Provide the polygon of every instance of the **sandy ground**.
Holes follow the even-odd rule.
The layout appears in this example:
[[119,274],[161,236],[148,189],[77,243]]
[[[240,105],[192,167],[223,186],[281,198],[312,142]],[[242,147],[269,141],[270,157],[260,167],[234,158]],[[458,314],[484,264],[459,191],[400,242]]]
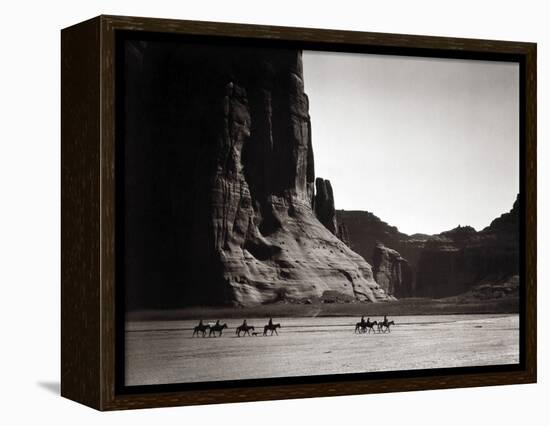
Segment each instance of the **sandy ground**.
[[[396,323],[391,332],[383,334],[354,334],[354,325],[359,319],[354,317],[273,318],[282,325],[278,336],[270,336],[236,337],[235,328],[243,321],[227,320],[228,327],[221,338],[192,338],[192,329],[198,321],[131,321],[126,324],[126,385],[159,384],[329,374],[507,364],[519,363],[519,317],[515,314],[502,315],[432,315],[391,317]],[[250,317],[247,324],[256,326],[256,332],[268,321]]]

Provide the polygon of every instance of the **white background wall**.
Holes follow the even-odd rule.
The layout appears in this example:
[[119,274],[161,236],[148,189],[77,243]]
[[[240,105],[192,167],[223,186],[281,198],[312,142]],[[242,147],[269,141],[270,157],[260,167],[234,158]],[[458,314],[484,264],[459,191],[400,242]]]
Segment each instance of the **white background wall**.
[[[544,309],[548,304],[546,256],[550,229],[544,219],[545,208],[548,204],[549,150],[546,145],[549,87],[545,78],[549,71],[550,34],[548,28],[548,14],[542,1],[410,1],[321,1],[275,0],[269,2],[232,0],[209,1],[119,0],[87,2],[32,1],[2,2],[0,66],[0,273],[0,324],[2,335],[0,342],[0,424],[18,424],[163,424],[279,425],[301,424],[376,425],[411,424],[434,425],[495,424],[499,425],[548,424],[548,362],[548,315]],[[102,414],[59,397],[60,296],[60,29],[100,13],[265,24],[463,37],[532,41],[539,42],[539,206],[539,385],[532,385],[269,402],[107,413]]]

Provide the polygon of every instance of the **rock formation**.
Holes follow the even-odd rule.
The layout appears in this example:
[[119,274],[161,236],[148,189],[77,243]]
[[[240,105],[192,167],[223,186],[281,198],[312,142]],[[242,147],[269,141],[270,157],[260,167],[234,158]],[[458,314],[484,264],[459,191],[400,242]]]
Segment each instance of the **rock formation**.
[[349,235],[349,231],[345,223],[341,223],[343,224],[337,224],[338,227],[337,236],[342,242],[348,246],[352,245],[351,244],[351,243]]
[[[345,225],[349,230],[350,246],[372,264],[376,281],[391,295],[398,297],[421,297],[440,298],[467,294],[473,297],[517,294],[517,277],[519,273],[519,201],[516,200],[511,211],[494,220],[488,227],[478,232],[470,226],[460,226],[452,230],[431,236],[422,234],[406,235],[384,222],[369,212],[351,211],[337,211],[338,222],[340,226]],[[404,266],[394,260],[398,256],[406,259],[411,278],[402,284],[394,270],[395,265]]]
[[370,265],[335,236],[336,226],[332,189],[329,182],[318,178],[316,196],[310,119],[304,86],[300,51],[233,46],[229,49],[210,45],[152,42],[127,42],[125,56],[126,84],[125,149],[125,227],[127,302],[130,308],[147,308],[229,304],[242,306],[286,300],[303,301],[330,296],[329,300],[382,301],[390,299],[374,280]]
[[336,213],[338,226],[344,228],[347,234],[348,246],[353,250],[360,254],[370,264],[374,266],[377,261],[374,254],[377,253],[377,246],[380,242],[386,247],[397,251],[403,259],[406,259],[410,273],[410,281],[408,280],[405,286],[399,286],[399,296],[395,295],[397,297],[411,297],[415,295],[416,277],[416,266],[421,251],[425,244],[427,236],[418,235],[410,236],[399,231],[397,227],[388,224],[372,213],[365,211],[353,211],[337,210]]
[[[191,305],[246,305],[284,301],[385,301],[397,296],[445,297],[499,282],[504,289],[519,269],[518,206],[480,232],[462,228],[435,236],[405,235],[370,213],[335,211],[331,183],[315,177],[308,99],[304,91],[301,52],[293,49],[261,49],[244,41],[230,48],[212,43],[199,43],[189,38],[188,42],[148,41],[125,41],[121,65],[123,80],[116,82],[123,92],[119,127],[125,142],[117,148],[117,167],[124,172],[124,187],[117,188],[117,195],[125,202],[117,207],[121,220],[116,244],[124,250],[124,263],[116,271],[124,281],[128,309],[184,307]],[[376,282],[369,262],[376,264]],[[403,259],[407,259],[412,278],[407,278],[407,265]],[[377,249],[376,242],[382,242],[387,250]]]
[[318,177],[315,182],[316,192],[314,201],[315,213],[320,222],[331,232],[336,235],[338,229],[336,217],[333,190],[330,181]]
[[373,272],[375,280],[384,290],[387,294],[392,295],[398,298],[412,296],[412,271],[407,260],[402,257],[397,251],[387,248],[382,243],[378,243],[375,247],[373,255]]
[[[337,224],[346,228],[351,249],[358,253],[372,265],[374,262],[373,254],[375,253],[376,245],[380,242],[386,246],[401,251],[400,245],[404,241],[408,241],[409,236],[400,232],[397,228],[386,223],[372,213],[365,211],[356,211],[336,210]],[[405,254],[404,258],[409,258]]]
[[519,207],[517,199],[511,211],[494,220],[491,225],[479,232],[470,227],[459,227],[432,237],[426,243],[419,257],[417,268],[416,295],[421,296],[438,298],[452,296],[467,292],[480,283],[492,282],[497,283],[519,274]]

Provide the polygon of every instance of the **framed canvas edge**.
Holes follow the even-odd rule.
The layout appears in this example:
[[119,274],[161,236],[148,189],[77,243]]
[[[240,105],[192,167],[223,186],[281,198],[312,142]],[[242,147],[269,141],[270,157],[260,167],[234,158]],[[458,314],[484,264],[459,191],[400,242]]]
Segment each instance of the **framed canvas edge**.
[[[531,43],[421,36],[251,25],[101,15],[98,19],[100,27],[100,204],[100,304],[99,369],[100,397],[98,410],[110,410],[284,399],[469,387],[532,383],[536,382],[537,349],[536,316],[536,98],[536,43]],[[497,52],[517,55],[523,59],[525,87],[524,99],[525,107],[524,127],[525,137],[525,186],[523,190],[526,209],[525,226],[526,249],[525,256],[526,267],[525,288],[525,370],[459,376],[453,375],[427,377],[353,381],[334,383],[305,384],[195,391],[137,394],[117,394],[115,390],[115,323],[116,317],[114,259],[115,235],[115,109],[115,86],[114,63],[115,34],[116,30],[161,32],[238,37],[331,43],[374,45],[426,49],[442,52],[456,51],[471,52]]]
[[94,18],[61,31],[61,168],[60,172],[61,182],[61,323],[60,392],[62,396],[94,408],[100,408],[100,360],[101,354],[99,314],[101,308],[99,266],[99,232],[100,226],[99,215],[100,209],[99,194],[100,96],[99,92],[100,78],[99,66],[100,46],[100,18]]

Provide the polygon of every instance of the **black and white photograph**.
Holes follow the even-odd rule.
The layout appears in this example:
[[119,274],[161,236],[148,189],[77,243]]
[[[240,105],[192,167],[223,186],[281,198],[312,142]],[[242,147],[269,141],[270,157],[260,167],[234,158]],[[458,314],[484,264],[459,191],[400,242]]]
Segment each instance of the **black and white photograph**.
[[117,78],[119,85],[117,165],[124,176],[117,188],[119,277],[124,297],[124,386],[136,386],[510,365],[520,363],[521,223],[520,170],[520,68],[518,62],[329,51],[185,38],[133,36],[119,43]]
[[249,0],[44,2],[23,0],[3,4],[1,88],[1,246],[2,402],[0,424],[95,426],[217,425],[226,426],[419,426],[536,426],[545,424],[549,384],[548,351],[548,267],[550,154],[546,118],[550,87],[542,77],[550,64],[550,25],[542,2],[419,1],[257,2]]

